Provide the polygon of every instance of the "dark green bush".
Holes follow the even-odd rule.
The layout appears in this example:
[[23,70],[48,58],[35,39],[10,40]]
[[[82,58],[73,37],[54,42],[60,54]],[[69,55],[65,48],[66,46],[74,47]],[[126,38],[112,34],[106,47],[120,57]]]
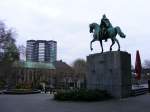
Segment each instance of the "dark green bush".
[[80,89],[78,90],[62,91],[57,92],[54,96],[55,101],[56,100],[65,101],[100,101],[110,99],[111,97],[106,91],[98,90],[92,90]]

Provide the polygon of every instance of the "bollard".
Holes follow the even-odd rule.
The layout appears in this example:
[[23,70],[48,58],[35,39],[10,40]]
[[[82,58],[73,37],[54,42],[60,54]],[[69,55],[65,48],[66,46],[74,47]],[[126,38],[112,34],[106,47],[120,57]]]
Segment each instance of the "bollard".
[[150,94],[150,80],[148,80],[148,90]]

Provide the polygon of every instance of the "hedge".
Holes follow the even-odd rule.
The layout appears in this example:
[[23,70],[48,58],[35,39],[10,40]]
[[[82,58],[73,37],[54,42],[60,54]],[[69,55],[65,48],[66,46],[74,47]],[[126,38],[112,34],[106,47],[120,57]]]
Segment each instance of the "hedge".
[[112,98],[111,95],[109,95],[106,91],[100,90],[92,90],[80,89],[78,90],[72,90],[62,91],[58,91],[55,95],[54,93],[54,98],[55,100],[66,101],[101,101],[106,100]]

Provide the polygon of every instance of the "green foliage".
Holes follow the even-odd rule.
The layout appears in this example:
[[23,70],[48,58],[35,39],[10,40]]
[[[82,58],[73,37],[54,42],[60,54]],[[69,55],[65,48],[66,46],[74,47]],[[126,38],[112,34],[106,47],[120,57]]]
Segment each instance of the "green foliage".
[[14,37],[15,35],[15,33],[12,29],[6,28],[5,24],[1,21],[0,22],[0,47],[2,51],[3,49],[3,54],[4,54],[1,60],[2,62],[0,63],[6,64],[10,64],[14,62],[14,61],[19,59],[19,52],[17,47],[16,46]]
[[13,43],[11,44],[7,47],[7,52],[4,53],[4,55],[3,62],[6,63],[13,63],[14,61],[19,60],[19,53],[17,48],[15,44]]
[[54,97],[55,100],[66,101],[100,101],[110,99],[111,97],[106,91],[98,90],[93,90],[79,89],[81,90],[76,90],[64,91],[60,91],[55,94]]

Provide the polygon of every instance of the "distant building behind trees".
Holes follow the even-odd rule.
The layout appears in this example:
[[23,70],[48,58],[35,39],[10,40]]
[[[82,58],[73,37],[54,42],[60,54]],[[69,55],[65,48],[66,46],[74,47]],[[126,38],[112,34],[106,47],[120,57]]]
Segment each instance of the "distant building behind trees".
[[14,81],[15,83],[15,85],[27,85],[30,87],[34,88],[38,88],[39,87],[41,83],[45,83],[46,87],[50,87],[56,89],[68,89],[79,88],[83,88],[84,86],[84,77],[79,76],[79,74],[76,74],[75,70],[70,66],[61,60],[60,61],[56,61],[52,63],[34,62],[28,62],[30,61],[24,62],[14,63],[14,69],[12,73],[16,80]]
[[53,77],[55,76],[55,72],[56,72],[55,68],[52,63],[35,62],[23,61],[22,63],[21,61],[19,62],[14,63],[14,68],[12,73],[15,78],[14,78],[15,80],[14,81],[16,86],[21,85],[25,85],[26,87],[39,89],[40,85],[43,83],[45,83],[47,85],[54,85]]

